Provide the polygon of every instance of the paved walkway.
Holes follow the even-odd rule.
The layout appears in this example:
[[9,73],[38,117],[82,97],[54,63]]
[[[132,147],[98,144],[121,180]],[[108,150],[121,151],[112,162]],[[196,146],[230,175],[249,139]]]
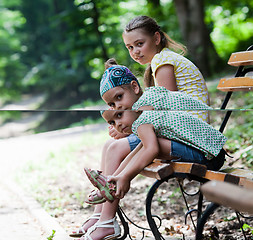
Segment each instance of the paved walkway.
[[0,183],[0,191],[1,195],[0,202],[0,240],[7,239],[14,239],[35,240],[46,239],[46,232],[42,229],[40,224],[37,219],[34,218],[27,209],[24,204],[19,198],[16,194],[12,193],[7,187]]
[[0,191],[1,195],[0,204],[0,240],[7,239],[4,236],[13,238],[29,240],[36,239],[36,240],[45,239],[52,235],[54,229],[55,232],[54,240],[66,240],[70,239],[68,235],[64,229],[60,226],[58,222],[45,211],[38,202],[25,193],[21,188],[10,180],[4,182],[0,182]]

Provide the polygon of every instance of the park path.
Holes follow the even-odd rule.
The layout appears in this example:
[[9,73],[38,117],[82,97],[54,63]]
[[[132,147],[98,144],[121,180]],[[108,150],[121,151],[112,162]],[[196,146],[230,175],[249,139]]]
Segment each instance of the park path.
[[34,218],[27,209],[25,205],[20,198],[7,187],[0,182],[0,191],[1,195],[0,202],[0,224],[1,228],[0,231],[0,238],[1,240],[10,238],[15,239],[33,240],[35,239],[39,240],[42,239],[46,239],[46,232],[42,229],[40,224],[37,219]]

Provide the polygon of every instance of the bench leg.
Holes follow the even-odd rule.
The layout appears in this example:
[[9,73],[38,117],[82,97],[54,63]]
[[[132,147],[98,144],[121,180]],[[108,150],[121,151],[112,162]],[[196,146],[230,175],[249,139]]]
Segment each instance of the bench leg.
[[157,226],[154,220],[154,216],[151,213],[151,206],[153,197],[156,191],[159,187],[164,181],[165,180],[157,180],[152,186],[149,191],[147,195],[146,202],[146,214],[148,223],[151,230],[155,238],[155,240],[159,240],[164,239],[159,231]]
[[124,231],[122,237],[121,235],[118,239],[117,237],[117,240],[123,240],[127,238],[127,235],[129,235],[129,226],[124,217],[123,216],[121,208],[119,207],[117,211],[117,213],[123,226]]
[[237,217],[237,219],[238,221],[242,232],[245,240],[247,240],[246,234],[243,228],[243,224],[240,218],[239,212],[235,212]]
[[219,205],[214,203],[210,203],[212,204],[209,204],[206,210],[204,211],[202,216],[198,219],[197,226],[196,236],[196,240],[201,240],[202,238],[202,234],[204,227],[205,224],[210,215],[219,207]]

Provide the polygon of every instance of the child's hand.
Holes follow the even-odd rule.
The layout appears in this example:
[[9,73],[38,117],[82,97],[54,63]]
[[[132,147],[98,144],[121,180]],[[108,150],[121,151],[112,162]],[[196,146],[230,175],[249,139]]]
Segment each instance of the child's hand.
[[130,134],[126,134],[118,132],[113,126],[109,126],[108,128],[109,130],[109,134],[112,138],[117,139],[123,138],[128,136]]
[[118,199],[122,199],[129,190],[130,186],[130,180],[129,182],[126,178],[125,180],[124,177],[108,176],[108,182],[112,181],[116,182],[116,190],[115,197],[120,198]]

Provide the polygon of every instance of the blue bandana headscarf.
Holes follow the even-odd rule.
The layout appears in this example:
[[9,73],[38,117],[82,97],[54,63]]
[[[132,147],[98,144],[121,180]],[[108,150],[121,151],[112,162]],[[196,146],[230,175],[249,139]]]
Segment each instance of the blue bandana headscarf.
[[100,84],[100,93],[101,97],[103,96],[105,92],[106,92],[112,88],[123,85],[130,84],[133,80],[137,82],[139,84],[138,80],[136,78],[133,74],[127,67],[119,65],[114,65],[106,70],[103,75]]

